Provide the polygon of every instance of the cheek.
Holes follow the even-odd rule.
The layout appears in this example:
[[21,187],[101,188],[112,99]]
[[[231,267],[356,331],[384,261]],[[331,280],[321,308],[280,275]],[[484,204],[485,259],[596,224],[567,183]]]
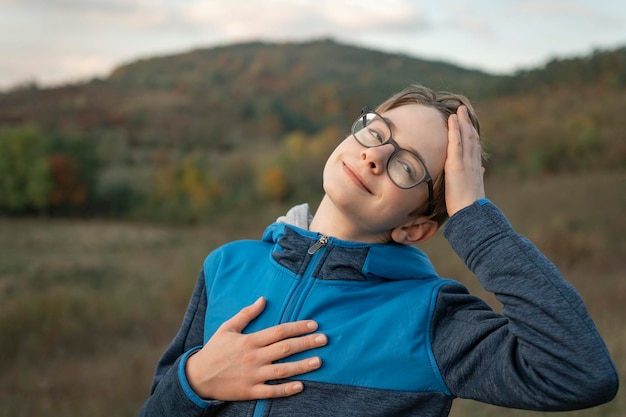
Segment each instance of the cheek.
[[327,159],[324,168],[324,174],[325,176],[327,171],[337,164],[340,164],[344,157],[355,152],[351,147],[353,139],[349,137],[341,142],[332,152]]
[[323,174],[325,178],[328,174],[328,170],[329,172],[335,164],[337,164],[340,159],[339,155],[341,154],[341,150],[339,145],[339,147],[335,148],[331,154],[328,157],[324,165]]
[[323,188],[326,193],[328,193],[329,189],[333,187],[333,183],[335,182],[338,175],[338,171],[341,167],[342,164],[340,154],[341,156],[341,151],[340,146],[333,151],[326,161],[323,170],[322,174]]
[[337,145],[332,154],[340,153],[344,153],[349,151],[352,149],[356,148],[356,140],[351,137],[353,136],[348,136]]
[[[387,205],[389,210],[396,214],[394,216],[402,221],[406,221],[414,216],[415,210],[425,203],[428,198],[428,189],[425,183],[423,183],[409,190],[401,190],[394,186],[397,191],[392,191],[387,195],[390,197],[389,201],[393,201],[393,203]],[[394,196],[390,196],[392,192]]]

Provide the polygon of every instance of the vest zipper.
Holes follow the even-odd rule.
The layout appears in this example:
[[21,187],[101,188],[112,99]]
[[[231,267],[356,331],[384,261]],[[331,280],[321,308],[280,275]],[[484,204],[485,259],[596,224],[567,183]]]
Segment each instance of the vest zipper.
[[257,400],[254,411],[252,417],[261,417],[264,413],[267,400]]
[[[300,288],[291,295],[288,305],[294,304],[291,300],[294,295],[298,295],[298,299],[295,301],[297,305],[304,292],[307,293],[314,282],[307,280],[302,284],[297,285]],[[307,251],[309,255],[313,255],[328,243],[329,237],[325,235],[321,235],[319,239],[311,245]],[[254,408],[253,417],[260,417],[264,414],[267,403],[267,400],[257,400]],[[311,272],[312,265],[317,264],[317,257],[311,258],[311,260],[302,276],[307,277]],[[293,307],[291,309],[286,307],[280,322],[282,323],[287,316],[288,321],[293,313]],[[305,285],[304,289],[300,286]],[[287,313],[289,309],[292,312]]]
[[319,249],[326,245],[328,241],[328,236],[322,235],[319,239],[319,240],[314,243],[308,250],[308,254],[312,255],[316,253]]

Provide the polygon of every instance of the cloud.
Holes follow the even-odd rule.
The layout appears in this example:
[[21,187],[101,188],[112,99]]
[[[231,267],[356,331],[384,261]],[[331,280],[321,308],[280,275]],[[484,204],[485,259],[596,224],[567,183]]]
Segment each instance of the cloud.
[[169,11],[166,4],[158,0],[141,0],[134,2],[121,2],[118,0],[107,4],[103,7],[85,8],[82,14],[85,18],[94,23],[101,25],[119,25],[136,29],[148,28],[158,26],[168,21]]
[[626,22],[623,14],[616,10],[611,1],[600,2],[592,8],[589,3],[574,2],[559,0],[528,0],[518,2],[517,6],[521,12],[541,18],[562,19],[566,19],[587,25],[589,27],[593,26],[605,29],[609,27],[617,28],[623,32],[623,27]]
[[[8,87],[15,84],[26,83],[34,81],[39,82],[44,81],[48,83],[59,83],[63,82],[84,80],[98,75],[102,76],[106,75],[104,70],[111,67],[111,62],[107,61],[106,57],[97,54],[89,55],[82,54],[76,55],[65,55],[59,56],[55,54],[49,54],[44,52],[39,55],[32,55],[17,61],[5,62],[0,71],[0,80],[9,78],[11,82],[0,83],[0,88]],[[41,69],[45,69],[45,73],[41,73]]]
[[413,30],[425,25],[424,13],[414,4],[410,2],[400,0],[383,2],[370,0],[368,1],[351,1],[335,2],[329,1],[319,2],[317,3],[323,5],[322,13],[330,22],[346,29],[383,31],[404,30]]
[[449,14],[449,18],[448,24],[445,25],[445,30],[449,31],[451,30],[468,35],[479,37],[483,39],[488,39],[494,37],[493,17],[487,14],[480,13],[476,13],[476,8],[474,4],[460,3],[454,5],[454,7]]
[[528,1],[518,2],[518,7],[524,12],[537,15],[555,15],[564,16],[562,15],[576,16],[586,18],[597,13],[592,9],[576,3],[559,0],[526,0]]
[[[160,24],[167,20],[168,12],[168,4],[162,0],[91,0],[87,1],[81,0],[19,0],[19,5],[20,13],[24,16],[29,14],[45,20],[49,26],[56,26],[67,29],[89,23],[99,26],[110,25],[131,28],[144,28]],[[10,7],[15,8],[18,0],[8,0]]]
[[284,0],[244,1],[221,0],[205,1],[196,0],[183,5],[181,9],[181,17],[190,24],[209,32],[216,32],[232,42],[244,38],[267,38],[287,36],[300,39],[316,36],[354,37],[356,33],[371,32],[409,31],[417,30],[425,26],[424,14],[412,2],[405,0],[394,0],[386,2],[371,0],[316,0],[306,0],[292,1]]
[[421,57],[451,61],[474,67],[502,71],[538,64],[549,56],[566,53],[581,53],[593,46],[622,44],[626,36],[626,3],[619,0],[507,0],[487,0],[472,3],[447,0],[420,2],[412,0],[70,0],[0,0],[0,27],[4,28],[0,41],[0,86],[35,77],[41,82],[56,82],[85,75],[93,68],[99,75],[118,65],[138,58],[251,40],[278,41],[300,41],[330,37],[342,42]]

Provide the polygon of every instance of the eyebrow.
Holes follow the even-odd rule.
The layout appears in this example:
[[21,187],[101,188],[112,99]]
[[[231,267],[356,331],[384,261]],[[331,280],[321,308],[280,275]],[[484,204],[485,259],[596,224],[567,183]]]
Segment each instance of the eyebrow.
[[379,116],[389,125],[392,130],[396,128],[395,124],[388,118],[381,115]]
[[[395,124],[389,119],[381,115],[379,116],[388,124],[391,131],[392,135],[391,137],[397,142],[397,141],[394,137],[394,130],[398,130]],[[419,151],[411,146],[412,147],[403,147],[401,148],[409,151],[417,155],[424,165],[425,165],[425,160],[424,158]]]

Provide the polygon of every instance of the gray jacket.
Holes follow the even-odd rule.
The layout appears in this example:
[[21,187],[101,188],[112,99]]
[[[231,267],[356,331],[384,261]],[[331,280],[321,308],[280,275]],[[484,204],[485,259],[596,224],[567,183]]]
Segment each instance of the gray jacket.
[[[516,233],[501,212],[487,200],[482,200],[454,215],[445,226],[444,236],[488,292],[493,292],[504,307],[500,315],[458,282],[437,277],[428,259],[416,248],[393,244],[373,245],[331,239],[314,254],[308,253],[318,236],[307,230],[309,217],[306,206],[297,207],[280,221],[267,228],[263,240],[234,242],[217,249],[207,257],[180,330],[158,364],[150,396],[141,411],[140,416],[408,416],[447,416],[455,396],[508,407],[552,411],[591,407],[611,400],[617,392],[617,373],[604,344],[575,289],[562,278],[558,270],[528,240]],[[306,384],[303,392],[292,397],[273,400],[234,402],[211,401],[199,398],[190,388],[184,374],[185,359],[208,340],[218,325],[262,294],[268,299],[268,308],[245,331],[252,331],[282,322],[306,318],[317,319],[330,344],[315,351],[324,364],[320,370],[295,377]]]

